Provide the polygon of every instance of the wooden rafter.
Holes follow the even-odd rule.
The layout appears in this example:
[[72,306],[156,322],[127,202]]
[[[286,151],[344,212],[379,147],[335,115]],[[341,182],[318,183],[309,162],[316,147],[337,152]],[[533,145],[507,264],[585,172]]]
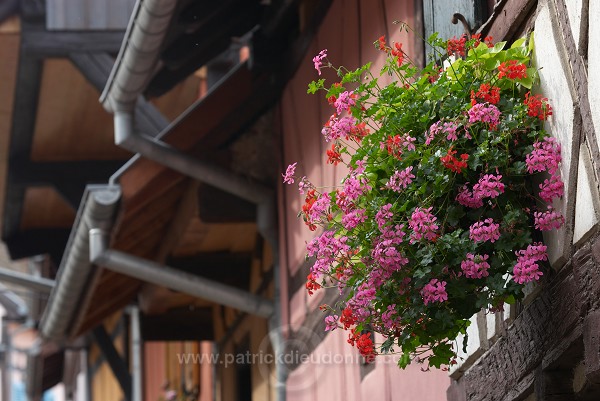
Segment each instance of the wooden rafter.
[[15,94],[8,162],[8,173],[6,187],[6,195],[4,207],[2,236],[5,241],[18,231],[24,197],[24,187],[11,176],[11,172],[15,170],[27,160],[31,151],[31,146],[35,125],[35,116],[38,104],[38,98],[43,68],[42,61],[37,58],[21,54],[15,85],[18,89]]
[[71,32],[59,31],[54,32],[39,28],[35,27],[22,31],[22,43],[23,49],[27,54],[39,57],[67,57],[73,53],[93,53],[101,52],[116,53],[119,51],[124,35],[124,31],[88,31],[84,32],[78,31]]
[[71,230],[63,228],[37,228],[33,229],[22,230],[15,233],[9,237],[3,239],[10,252],[12,259],[19,259],[36,255],[49,254],[54,261],[59,261],[62,255]]
[[52,185],[67,202],[76,210],[80,203],[82,194],[87,184],[96,183],[102,183],[106,182],[110,175],[123,165],[123,161],[115,160],[91,161],[86,160],[82,161],[40,162],[20,161],[18,165],[13,165],[10,174],[13,180],[17,182],[23,187]]

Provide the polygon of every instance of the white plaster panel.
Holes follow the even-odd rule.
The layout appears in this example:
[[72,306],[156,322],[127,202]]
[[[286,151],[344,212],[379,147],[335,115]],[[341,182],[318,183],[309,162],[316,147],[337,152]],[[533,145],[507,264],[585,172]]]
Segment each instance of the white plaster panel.
[[504,322],[506,323],[510,323],[514,318],[515,313],[515,309],[514,305],[513,305],[506,303],[504,305],[504,309],[502,317]]
[[[540,81],[539,91],[548,98],[554,113],[546,123],[546,131],[558,139],[562,148],[562,159],[561,174],[565,183],[569,183],[569,168],[571,160],[571,144],[573,129],[574,112],[569,81],[565,75],[563,68],[564,55],[560,53],[554,40],[553,26],[548,5],[544,4],[539,7],[538,16],[536,20],[534,33],[535,47],[535,53],[534,58],[536,67],[539,69]],[[544,233],[544,239],[548,246],[549,262],[556,268],[561,266],[565,261],[565,256],[568,251],[564,228],[560,230]],[[555,201],[554,207],[566,215],[566,201]],[[566,184],[564,200],[568,198],[568,194],[571,189]]]
[[461,334],[455,339],[454,348],[457,352],[457,364],[451,366],[449,370],[450,376],[454,378],[460,377],[463,372],[470,367],[473,363],[483,352],[480,340],[480,332],[476,314],[470,318],[471,323],[467,330],[467,341],[466,354],[463,350],[463,344],[465,336]]
[[583,145],[580,150],[580,154],[578,166],[578,172],[576,200],[574,234],[573,243],[578,244],[587,238],[594,230],[598,223],[598,211],[596,202],[598,201],[598,192],[595,184],[591,185],[596,181],[590,179],[593,175],[593,171],[591,167],[586,147]]
[[597,72],[600,67],[600,46],[597,45],[600,43],[600,24],[597,23],[600,21],[600,1],[596,0],[589,0],[589,20],[596,23],[589,23],[588,67],[588,71],[592,72],[588,76],[588,96],[590,104],[591,112],[596,134],[596,138],[600,143],[600,76]]
[[567,11],[570,24],[577,48],[579,49],[580,41],[582,18],[583,4],[583,0],[567,0],[566,3]]
[[497,314],[492,312],[486,311],[486,335],[488,340],[492,340],[496,335],[497,331],[496,330],[496,322]]

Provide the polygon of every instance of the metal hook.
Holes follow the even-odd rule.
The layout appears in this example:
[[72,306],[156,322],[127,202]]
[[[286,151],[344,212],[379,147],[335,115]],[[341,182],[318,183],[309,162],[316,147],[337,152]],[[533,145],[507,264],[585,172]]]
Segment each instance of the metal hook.
[[464,16],[460,13],[454,13],[452,18],[451,20],[452,24],[458,24],[459,20],[461,22],[464,28],[465,34],[469,40],[470,38],[471,40],[472,32],[472,31],[469,23]]

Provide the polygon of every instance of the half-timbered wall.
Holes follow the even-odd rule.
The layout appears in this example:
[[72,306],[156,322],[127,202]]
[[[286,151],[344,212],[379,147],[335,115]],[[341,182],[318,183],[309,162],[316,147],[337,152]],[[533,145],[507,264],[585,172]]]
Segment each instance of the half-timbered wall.
[[[504,316],[480,314],[474,318],[470,330],[467,351],[459,365],[452,370],[453,381],[448,393],[448,400],[544,400],[600,399],[600,346],[598,336],[600,329],[600,243],[598,233],[600,150],[600,80],[595,72],[600,68],[600,30],[595,22],[600,19],[600,4],[594,0],[539,0],[525,20],[523,35],[534,31],[536,67],[540,69],[540,83],[536,90],[550,100],[554,112],[545,128],[561,143],[563,160],[561,172],[565,185],[565,197],[553,205],[567,218],[563,230],[545,237],[549,252],[551,271],[546,271],[541,284],[529,288],[519,314],[508,308]],[[497,20],[491,31],[504,32],[514,31],[516,23],[508,24],[506,18]],[[527,9],[533,1],[509,1],[513,9]]]

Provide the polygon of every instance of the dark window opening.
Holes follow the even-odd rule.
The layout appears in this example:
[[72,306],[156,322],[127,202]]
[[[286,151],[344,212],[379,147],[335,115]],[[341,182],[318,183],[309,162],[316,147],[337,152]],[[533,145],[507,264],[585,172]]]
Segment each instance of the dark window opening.
[[[236,363],[235,367],[236,371],[237,385],[237,401],[252,401],[252,382],[251,365],[250,361],[243,361],[246,363]],[[249,337],[247,336],[235,347],[235,355],[245,355],[250,353],[250,344]]]

